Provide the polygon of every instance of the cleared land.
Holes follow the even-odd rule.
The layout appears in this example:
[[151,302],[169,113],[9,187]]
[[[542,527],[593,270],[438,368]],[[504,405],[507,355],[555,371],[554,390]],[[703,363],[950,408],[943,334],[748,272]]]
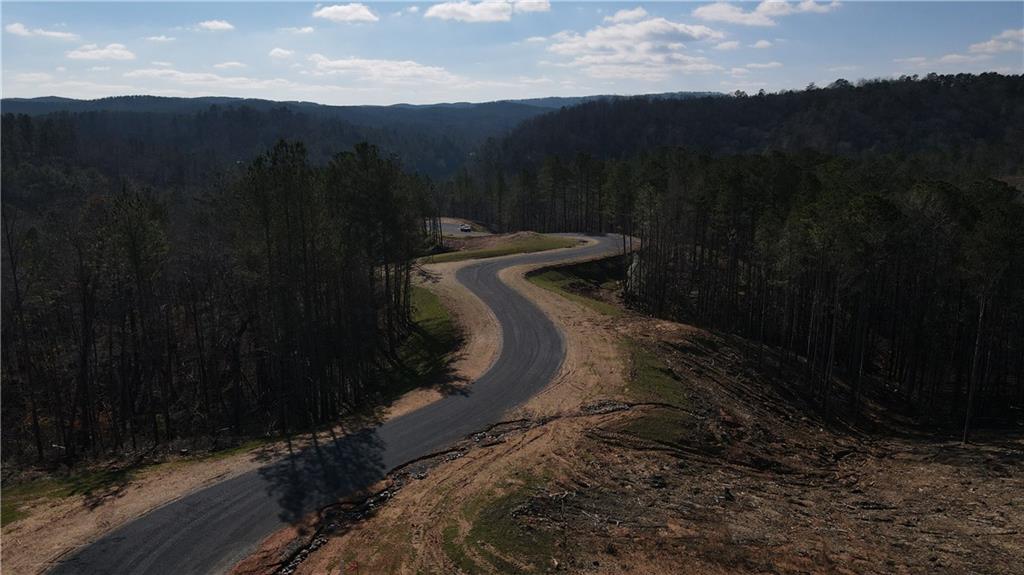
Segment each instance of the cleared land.
[[[569,359],[555,382],[518,414],[522,417],[484,433],[447,456],[395,476],[385,490],[387,502],[374,509],[332,518],[336,527],[319,532],[317,549],[295,565],[298,573],[318,573],[353,565],[366,572],[523,573],[562,571],[577,573],[1022,573],[1024,513],[1019,495],[1024,489],[1024,437],[965,445],[920,433],[913,421],[893,412],[881,398],[873,398],[862,421],[823,420],[802,388],[799,368],[784,356],[742,340],[680,324],[637,316],[618,306],[598,264],[583,264],[537,274],[519,284],[566,332]],[[614,346],[584,350],[573,365],[574,347],[608,341]]]

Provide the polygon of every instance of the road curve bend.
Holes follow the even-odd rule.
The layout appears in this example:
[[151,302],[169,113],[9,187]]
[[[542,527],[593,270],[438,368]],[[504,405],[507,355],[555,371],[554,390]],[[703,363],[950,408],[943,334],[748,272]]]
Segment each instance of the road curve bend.
[[61,574],[203,574],[224,572],[252,552],[264,537],[330,502],[381,480],[388,471],[410,460],[435,452],[487,425],[501,420],[507,411],[519,405],[546,386],[556,374],[566,353],[560,331],[537,306],[498,279],[499,271],[514,266],[594,258],[615,253],[619,245],[617,236],[601,236],[581,247],[485,260],[460,269],[455,277],[492,309],[502,329],[502,349],[496,361],[464,394],[454,394],[378,426],[305,448],[294,454],[166,504],[122,526],[60,560],[51,572]]

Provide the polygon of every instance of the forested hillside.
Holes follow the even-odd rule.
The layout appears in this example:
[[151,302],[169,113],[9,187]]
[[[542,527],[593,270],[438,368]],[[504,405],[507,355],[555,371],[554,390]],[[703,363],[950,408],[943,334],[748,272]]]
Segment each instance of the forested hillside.
[[28,157],[44,157],[60,164],[94,168],[111,177],[126,176],[156,186],[199,186],[241,164],[246,164],[280,139],[300,139],[306,142],[310,163],[324,165],[337,151],[365,141],[377,144],[384,154],[399,157],[406,168],[428,175],[446,174],[462,164],[477,140],[460,136],[457,132],[411,126],[390,128],[358,126],[339,119],[324,118],[282,107],[259,110],[254,108],[214,105],[195,112],[176,113],[121,111],[60,112],[36,116],[5,114],[3,118],[4,160]]
[[[54,124],[30,122],[33,146],[12,145],[5,123],[3,174],[3,456],[72,462],[83,456],[151,446],[173,438],[220,434],[245,435],[284,432],[325,422],[361,404],[384,384],[380,374],[410,325],[410,261],[435,238],[428,184],[366,144],[332,157],[324,166],[313,166],[302,143],[282,143],[232,173],[193,188],[151,188],[125,176],[112,177],[99,170],[74,166],[75,154],[88,154],[55,117]],[[133,154],[128,142],[119,142],[126,157],[159,164],[161,148],[150,147],[141,133]],[[198,143],[218,135],[217,117],[207,117],[207,133],[179,135],[192,156],[206,149]]]
[[[306,138],[307,145],[313,148],[321,142],[329,148],[333,132],[353,133],[402,156],[404,160],[421,171],[433,174],[446,174],[462,163],[468,153],[488,137],[500,137],[524,120],[548,111],[549,106],[511,101],[474,104],[466,103],[426,105],[362,106],[330,106],[307,102],[279,102],[267,100],[220,97],[181,98],[149,96],[120,96],[93,100],[78,100],[63,98],[5,99],[2,106],[6,113],[42,116],[65,112],[76,116],[85,113],[103,113],[90,122],[106,126],[110,135],[119,135],[125,121],[154,122],[153,116],[177,116],[179,121],[205,120],[220,113],[241,116],[246,120],[259,123],[261,129],[270,132],[271,144],[274,136],[285,137],[323,123],[331,127],[324,133],[319,131]],[[253,156],[251,149],[233,142],[224,142],[231,145],[220,150],[224,154]],[[147,134],[147,140],[164,144],[160,130]],[[238,133],[239,127],[221,125]],[[449,150],[453,145],[458,147],[458,151]],[[430,149],[439,146],[443,149],[436,151]],[[243,139],[251,134],[241,133]]]
[[446,189],[451,211],[511,230],[622,232],[638,239],[641,249],[629,259],[623,298],[640,311],[738,334],[787,351],[804,368],[805,387],[826,413],[857,414],[864,393],[894,399],[929,421],[960,426],[969,420],[1012,421],[1024,407],[1024,211],[1021,192],[995,177],[1021,175],[1024,136],[1024,79],[987,74],[836,86],[797,93],[689,101],[637,100],[589,103],[530,121],[502,143],[483,148],[480,163],[458,176]]
[[[124,96],[90,100],[62,98],[3,99],[5,154],[24,154],[27,148],[49,154],[68,162],[97,168],[108,174],[127,175],[154,185],[187,185],[201,182],[239,162],[247,162],[280,139],[303,139],[313,164],[325,164],[336,151],[364,141],[377,145],[385,154],[395,154],[407,168],[432,177],[447,177],[461,167],[487,138],[501,138],[526,119],[581,102],[616,99],[613,95],[478,103],[376,106],[329,106],[306,102],[277,102],[266,100],[218,97],[178,98],[149,96]],[[680,92],[658,97],[680,99],[702,95]]]
[[999,174],[1021,166],[1024,155],[1024,77],[989,73],[978,75],[907,77],[896,80],[865,81],[855,86],[841,79],[826,88],[810,87],[805,91],[750,95],[739,92],[730,98],[711,97],[682,100],[650,97],[589,102],[526,121],[499,145],[502,162],[513,168],[536,166],[548,156],[558,155],[567,160],[578,152],[602,158],[627,157],[641,151],[668,146],[679,146],[715,154],[759,153],[810,149],[838,155],[896,154],[906,156],[922,153],[937,155],[945,162],[956,162],[948,168],[983,168]]

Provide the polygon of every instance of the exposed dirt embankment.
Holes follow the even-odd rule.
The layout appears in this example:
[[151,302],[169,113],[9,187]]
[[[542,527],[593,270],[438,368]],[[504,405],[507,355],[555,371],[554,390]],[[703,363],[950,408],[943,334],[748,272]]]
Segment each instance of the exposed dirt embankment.
[[[286,572],[493,573],[566,571],[576,573],[1024,573],[1024,501],[1024,437],[1010,437],[967,446],[920,436],[911,430],[880,436],[821,418],[802,387],[798,368],[784,357],[741,340],[684,325],[625,314],[614,319],[521,280],[521,269],[507,271],[505,279],[535,299],[566,331],[569,356],[557,381],[518,412],[516,423],[479,438],[396,481],[379,507],[338,522]],[[885,414],[878,405],[870,413]]]

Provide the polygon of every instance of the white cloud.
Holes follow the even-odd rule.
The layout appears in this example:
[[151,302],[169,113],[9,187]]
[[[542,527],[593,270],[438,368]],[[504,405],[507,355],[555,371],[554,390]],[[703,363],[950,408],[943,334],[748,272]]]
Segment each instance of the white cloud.
[[173,66],[173,63],[166,61],[153,61],[152,60],[151,65],[165,67],[169,67]]
[[894,59],[896,63],[912,68],[939,68],[953,66],[962,66],[970,64],[976,64],[990,60],[998,53],[1015,51],[1020,52],[1024,51],[1024,28],[1005,30],[986,41],[972,44],[968,48],[968,53],[950,53],[934,58],[922,56],[907,57]]
[[16,74],[14,77],[15,82],[24,83],[41,83],[50,81],[53,79],[52,74],[37,72],[35,73],[26,73]]
[[272,58],[279,59],[283,59],[290,58],[294,53],[294,51],[277,47],[271,49],[268,55]]
[[977,55],[967,55],[952,53],[940,57],[937,61],[938,64],[957,64],[977,62],[989,59],[990,56],[985,54]]
[[102,72],[103,71],[109,71],[111,68],[108,66],[94,66],[89,68],[90,71]]
[[96,44],[83,45],[76,49],[66,53],[67,58],[78,60],[133,60],[135,56],[124,44],[113,43],[103,47]]
[[169,37],[165,35],[154,36],[146,37],[145,40],[153,42],[165,43],[174,41],[176,39],[173,37]]
[[746,65],[747,68],[752,69],[770,69],[779,68],[783,67],[783,64],[777,61],[770,61],[772,62],[760,63],[750,63]]
[[424,17],[475,23],[490,22],[505,22],[511,20],[514,13],[548,12],[551,8],[550,0],[483,0],[479,1],[463,0],[457,0],[432,5],[424,12]]
[[731,81],[723,81],[719,84],[723,86],[728,86],[736,90],[760,89],[765,87],[768,85],[763,82],[738,80]]
[[548,0],[513,0],[513,10],[517,13],[544,12],[549,12],[551,8],[550,1]]
[[705,20],[750,26],[776,26],[776,18],[798,13],[827,13],[839,7],[840,3],[835,0],[828,2],[818,2],[814,0],[802,0],[798,2],[790,2],[786,0],[763,0],[752,10],[745,10],[740,5],[722,1],[698,7],[691,12],[694,17]]
[[530,43],[543,43],[547,41],[547,38],[542,36],[533,36],[525,39],[525,42]]
[[991,54],[978,54],[968,55],[956,53],[950,53],[937,58],[930,58],[919,56],[895,59],[894,62],[902,64],[911,67],[939,67],[962,64],[975,63],[985,61],[991,58]]
[[773,46],[773,43],[767,40],[761,39],[749,46],[756,49],[765,49]]
[[[74,80],[59,80],[42,73],[32,73],[28,74],[19,74],[13,78],[14,82],[10,94],[22,94],[27,97],[46,94],[73,94],[79,98],[94,98],[143,92],[135,86],[108,84],[102,84],[90,81]],[[9,94],[5,83],[5,97]]]
[[313,12],[313,17],[325,19],[335,22],[377,22],[379,19],[368,7],[361,3],[349,3],[351,4],[325,6],[319,8]]
[[685,41],[720,39],[725,35],[702,25],[690,25],[670,21],[664,18],[651,18],[644,20],[597,27],[583,34],[567,31],[561,32],[553,36],[548,51],[571,58],[566,65],[580,68],[590,76],[598,78],[626,78],[650,80],[661,80],[674,73],[704,72],[721,68],[702,57],[685,53]]
[[467,0],[446,2],[430,6],[425,12],[424,17],[475,23],[484,22],[505,22],[511,19],[513,8],[511,3],[503,0],[486,0],[478,2],[472,2]]
[[969,52],[976,53],[992,54],[1001,52],[1020,51],[1024,50],[1024,28],[1006,30],[986,41],[970,45]]
[[230,31],[235,29],[234,25],[225,20],[218,20],[208,20],[197,23],[196,27],[203,30],[212,31]]
[[400,17],[406,14],[415,14],[419,12],[419,6],[415,5],[411,5],[403,9],[397,10],[391,14],[396,17]]
[[279,28],[279,31],[287,33],[303,35],[307,34],[311,34],[315,32],[314,27],[310,26],[306,26],[304,27],[289,27]]
[[269,79],[251,78],[243,76],[223,76],[218,74],[203,72],[187,72],[169,68],[151,68],[133,70],[125,73],[124,78],[164,81],[177,85],[214,91],[221,94],[226,90],[253,92],[280,89],[295,89],[302,85],[285,79],[275,78]]
[[715,45],[713,49],[720,50],[734,50],[740,47],[740,43],[737,41],[726,41]]
[[730,69],[729,74],[734,77],[740,77],[749,74],[749,70],[745,68],[741,67],[735,67]]
[[363,80],[374,81],[389,84],[450,83],[461,81],[459,77],[440,67],[425,65],[409,60],[364,59],[351,57],[333,60],[321,54],[313,54],[308,58],[313,65],[312,75],[344,75]]
[[730,3],[718,2],[713,4],[701,6],[693,10],[692,15],[697,18],[702,20],[722,22],[752,26],[774,26],[776,22],[766,15],[754,11],[746,12],[740,6]]
[[243,68],[247,67],[246,64],[236,61],[221,62],[223,63],[214,64],[213,67],[219,69],[234,69]]
[[25,25],[21,23],[16,22],[6,26],[5,29],[7,32],[19,36],[28,37],[33,35],[31,31]]
[[605,17],[604,21],[613,23],[626,22],[638,20],[645,18],[648,13],[644,8],[638,6],[633,9],[625,9],[617,11],[614,15]]
[[78,38],[77,34],[62,31],[48,30],[37,28],[31,29],[19,22],[14,22],[4,27],[8,33],[24,37],[43,37],[67,40],[74,40]]

